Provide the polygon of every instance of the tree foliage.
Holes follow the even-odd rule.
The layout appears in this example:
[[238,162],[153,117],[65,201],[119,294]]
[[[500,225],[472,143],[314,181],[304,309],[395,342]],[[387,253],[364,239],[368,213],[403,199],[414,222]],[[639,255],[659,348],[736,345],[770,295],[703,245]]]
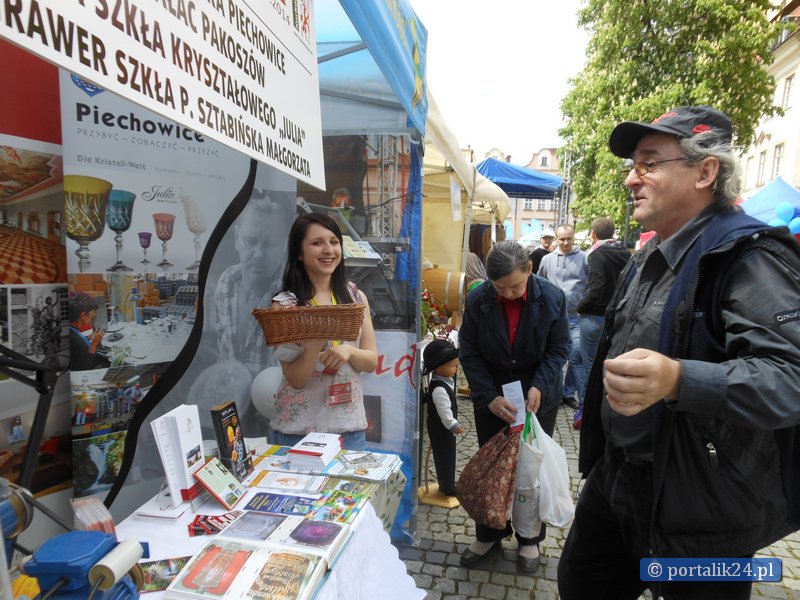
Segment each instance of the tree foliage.
[[609,216],[619,224],[623,222],[627,192],[623,185],[622,161],[608,150],[608,138],[614,126],[622,120],[650,121],[671,108],[684,105],[709,104],[725,112],[733,119],[736,144],[745,149],[751,142],[760,117],[779,111],[773,104],[775,83],[764,67],[773,61],[771,49],[781,26],[768,19],[769,0],[589,0],[579,13],[579,24],[591,32],[585,69],[572,81],[573,87],[561,103],[567,124],[560,132],[566,143],[560,154],[561,165],[570,165],[568,174],[575,194],[572,209],[582,226],[598,216]]

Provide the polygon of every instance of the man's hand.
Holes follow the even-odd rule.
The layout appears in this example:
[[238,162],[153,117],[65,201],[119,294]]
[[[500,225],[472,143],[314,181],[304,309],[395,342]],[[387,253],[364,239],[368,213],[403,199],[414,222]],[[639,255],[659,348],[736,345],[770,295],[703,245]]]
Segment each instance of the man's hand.
[[612,359],[604,360],[604,385],[610,407],[616,412],[628,416],[637,414],[664,398],[675,397],[678,393],[681,371],[680,362],[655,351],[637,348]]

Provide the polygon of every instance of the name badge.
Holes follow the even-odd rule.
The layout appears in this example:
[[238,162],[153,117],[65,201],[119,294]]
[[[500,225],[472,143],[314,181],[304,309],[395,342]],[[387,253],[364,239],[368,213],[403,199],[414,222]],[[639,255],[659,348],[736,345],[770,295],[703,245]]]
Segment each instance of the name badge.
[[328,406],[333,406],[352,402],[352,382],[346,382],[344,383],[336,383],[328,386]]

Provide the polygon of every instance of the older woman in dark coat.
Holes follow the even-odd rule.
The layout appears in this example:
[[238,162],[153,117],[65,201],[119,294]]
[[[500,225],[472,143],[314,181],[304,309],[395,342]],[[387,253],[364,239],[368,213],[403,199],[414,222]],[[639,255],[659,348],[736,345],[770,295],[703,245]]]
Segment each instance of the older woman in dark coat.
[[[563,382],[563,367],[569,354],[570,338],[564,293],[557,286],[533,274],[529,256],[523,247],[511,240],[497,243],[490,251],[486,260],[487,281],[468,294],[463,322],[459,330],[460,361],[471,390],[478,441],[481,446],[514,420],[516,407],[502,395],[502,385],[519,380],[526,399],[526,409],[536,414],[545,432],[552,435],[561,398]],[[461,564],[472,568],[491,549],[500,547],[500,541],[513,532],[510,521],[504,529],[498,530],[476,523],[476,540],[462,553]],[[519,544],[518,570],[527,573],[535,572],[540,563],[538,545],[545,535],[545,525],[534,539],[516,536]]]

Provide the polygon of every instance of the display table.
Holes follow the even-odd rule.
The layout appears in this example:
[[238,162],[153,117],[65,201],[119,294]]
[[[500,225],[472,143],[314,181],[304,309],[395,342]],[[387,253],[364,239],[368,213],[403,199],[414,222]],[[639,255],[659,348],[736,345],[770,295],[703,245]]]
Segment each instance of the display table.
[[[417,588],[413,579],[407,574],[405,565],[401,560],[371,502],[367,502],[351,524],[353,536],[327,576],[314,600],[337,600],[343,598],[350,600],[373,600],[377,598],[392,600],[411,600],[424,598],[426,591]],[[154,560],[192,555],[198,551],[210,540],[210,536],[188,536],[188,526],[197,514],[219,515],[227,512],[212,498],[195,511],[188,511],[175,520],[146,517],[133,514],[116,526],[117,536],[119,540],[128,539],[149,543],[150,560]],[[246,506],[250,498],[261,490],[257,488],[248,488],[247,492],[233,510],[238,510]],[[152,592],[143,596],[149,600],[161,600],[164,592]]]

